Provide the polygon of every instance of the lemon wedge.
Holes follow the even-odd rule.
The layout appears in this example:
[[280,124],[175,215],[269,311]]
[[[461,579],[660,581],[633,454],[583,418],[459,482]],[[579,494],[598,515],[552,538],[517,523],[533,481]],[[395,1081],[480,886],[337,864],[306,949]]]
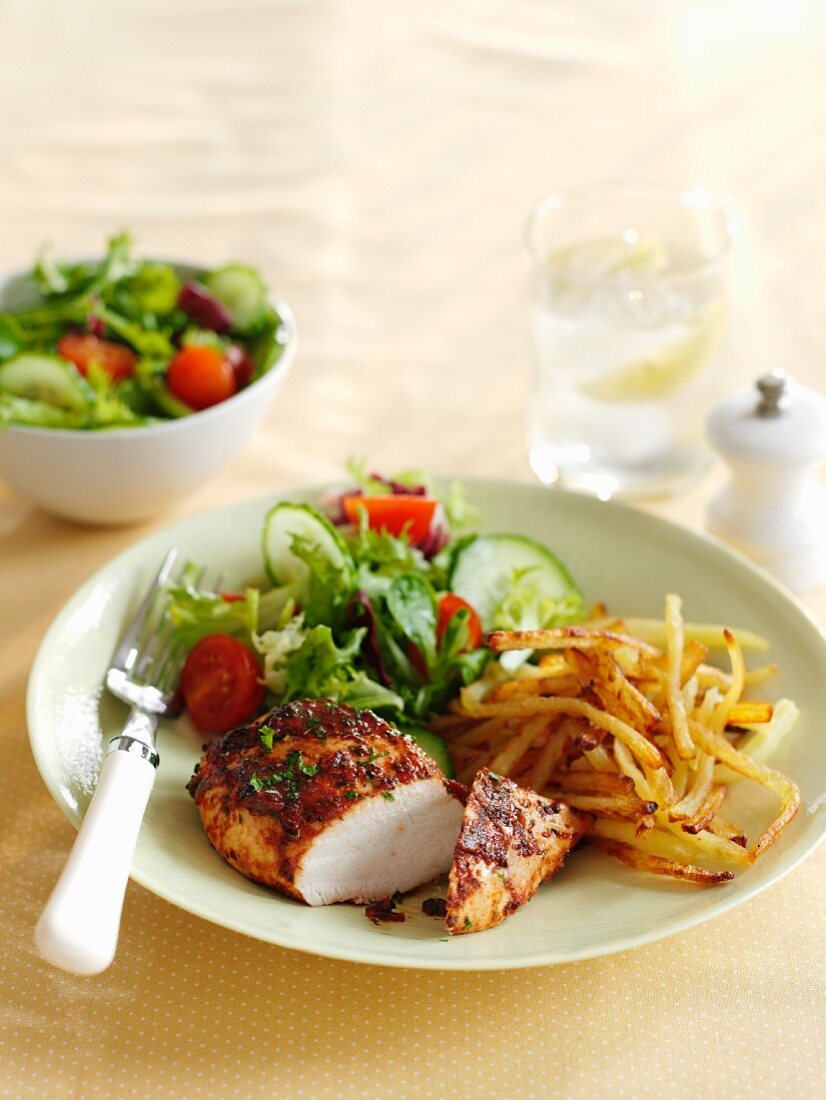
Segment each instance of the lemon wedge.
[[653,236],[642,236],[629,229],[623,236],[600,238],[582,241],[550,254],[547,259],[548,266],[558,272],[575,277],[591,280],[599,280],[625,274],[648,275],[661,274],[668,269],[670,262],[669,250],[660,238]]
[[670,397],[682,389],[708,366],[719,342],[724,312],[723,299],[718,299],[707,308],[702,318],[685,338],[671,344],[656,354],[577,386],[581,393],[598,402],[622,402],[649,401]]

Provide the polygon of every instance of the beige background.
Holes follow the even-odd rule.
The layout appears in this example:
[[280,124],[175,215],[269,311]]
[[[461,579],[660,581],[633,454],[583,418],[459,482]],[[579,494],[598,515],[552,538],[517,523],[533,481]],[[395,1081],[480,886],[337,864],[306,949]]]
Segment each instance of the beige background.
[[[730,385],[780,364],[823,390],[826,335],[826,79],[826,4],[791,0],[591,0],[508,0],[240,2],[192,0],[60,4],[6,0],[0,7],[0,228],[0,267],[25,266],[44,237],[66,252],[90,253],[110,229],[129,225],[147,252],[211,263],[239,257],[258,263],[295,310],[302,337],[297,364],[282,397],[240,459],[176,513],[337,476],[344,456],[361,451],[385,469],[419,463],[444,472],[529,478],[521,429],[529,362],[521,226],[527,208],[547,190],[610,178],[705,184],[718,192],[741,227],[732,270],[732,309],[726,356]],[[147,529],[91,530],[52,521],[0,486],[0,736],[2,744],[0,1096],[413,1096],[450,1090],[455,1096],[822,1096],[826,849],[761,897],[709,925],[633,953],[531,973],[444,976],[358,967],[281,951],[212,927],[130,885],[118,959],[106,976],[85,981],[54,972],[34,957],[30,931],[73,838],[37,776],[26,741],[23,691],[40,637],[65,599],[95,568]],[[685,496],[652,507],[695,527],[720,473],[714,470]],[[805,601],[826,623],[826,592]]]

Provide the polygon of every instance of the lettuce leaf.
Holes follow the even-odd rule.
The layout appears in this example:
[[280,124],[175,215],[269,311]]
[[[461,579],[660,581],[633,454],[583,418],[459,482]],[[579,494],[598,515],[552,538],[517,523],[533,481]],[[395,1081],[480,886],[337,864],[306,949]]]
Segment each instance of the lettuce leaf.
[[4,361],[18,354],[25,344],[25,336],[16,318],[9,314],[0,315],[0,361]]
[[230,601],[224,599],[217,593],[204,591],[195,587],[195,570],[188,566],[181,584],[169,588],[165,612],[172,625],[176,639],[188,650],[200,639],[212,634],[223,633],[237,637],[246,644],[251,644],[253,632],[258,629],[259,607],[259,592],[257,588],[247,588],[242,599]]
[[353,595],[354,588],[352,575],[341,568],[328,557],[323,548],[298,535],[292,535],[290,551],[307,565],[309,572],[300,597],[301,606],[307,621],[312,625],[327,623],[337,627],[342,623],[345,610]]
[[408,642],[415,646],[429,670],[436,664],[437,639],[436,635],[437,617],[437,608],[435,594],[426,580],[418,574],[408,573],[395,578],[391,583],[386,594],[386,608],[394,624]]
[[402,711],[404,706],[403,698],[391,689],[384,686],[373,680],[363,671],[355,671],[349,680],[345,682],[338,697],[338,701],[348,704],[356,709],[387,710]]
[[130,297],[136,308],[145,313],[164,315],[171,313],[176,307],[181,286],[181,282],[173,268],[166,264],[145,261],[141,263],[136,273],[123,283],[123,292]]
[[[261,633],[252,633],[252,642],[256,651],[262,659],[264,670],[264,681],[268,689],[276,696],[280,698],[284,695],[287,687],[287,671],[293,656],[302,646],[308,633],[304,626],[303,615],[299,614],[290,617]],[[262,600],[266,599],[266,593]]]
[[530,569],[515,572],[504,596],[491,616],[491,629],[509,630],[543,629],[555,626],[560,626],[581,621],[584,613],[584,601],[580,592],[572,592],[561,598],[546,597],[532,579]]
[[401,709],[403,702],[399,695],[374,681],[364,672],[353,667],[358,658],[366,631],[360,628],[347,632],[343,637],[341,645],[337,645],[329,626],[321,624],[311,628],[296,652],[292,655],[286,670],[285,688],[282,703],[297,698],[328,698],[347,703],[358,708],[389,708]]

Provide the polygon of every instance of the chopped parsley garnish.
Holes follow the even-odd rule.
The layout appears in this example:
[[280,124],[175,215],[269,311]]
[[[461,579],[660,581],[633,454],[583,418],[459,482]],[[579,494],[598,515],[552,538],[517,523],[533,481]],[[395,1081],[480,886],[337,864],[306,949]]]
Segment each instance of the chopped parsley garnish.
[[307,723],[307,731],[311,733],[324,743],[327,739],[327,734],[321,721],[315,717],[311,717]]
[[472,927],[472,923],[470,918],[466,917],[464,921],[464,927],[466,931],[470,930]]
[[265,724],[260,727],[259,731],[261,743],[267,751],[271,751],[275,732],[271,726]]
[[357,760],[357,763],[363,766],[371,765],[375,761],[389,755],[385,752],[380,753],[372,750],[369,756],[365,759],[361,760]]
[[359,798],[358,792],[351,790],[344,792],[344,797],[349,800],[353,800]]
[[250,785],[254,791],[269,790],[284,782],[287,787],[285,797],[287,801],[296,801],[299,796],[299,792],[302,776],[311,777],[317,774],[319,765],[303,764],[301,750],[288,753],[286,759],[284,769],[273,773],[269,776],[261,777],[254,773],[250,780]]
[[390,791],[382,792],[382,797],[386,800],[390,802],[396,801],[394,796]]

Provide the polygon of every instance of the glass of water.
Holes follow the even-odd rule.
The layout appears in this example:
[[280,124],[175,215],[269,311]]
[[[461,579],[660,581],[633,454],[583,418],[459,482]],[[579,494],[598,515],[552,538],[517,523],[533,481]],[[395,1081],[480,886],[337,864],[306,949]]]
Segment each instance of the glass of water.
[[532,264],[532,317],[535,360],[528,414],[530,462],[539,479],[600,495],[649,496],[674,491],[697,475],[705,464],[704,421],[719,392],[721,379],[717,361],[725,314],[725,263],[730,245],[729,225],[714,197],[703,189],[679,192],[653,187],[608,186],[549,196],[530,213],[526,233]]

